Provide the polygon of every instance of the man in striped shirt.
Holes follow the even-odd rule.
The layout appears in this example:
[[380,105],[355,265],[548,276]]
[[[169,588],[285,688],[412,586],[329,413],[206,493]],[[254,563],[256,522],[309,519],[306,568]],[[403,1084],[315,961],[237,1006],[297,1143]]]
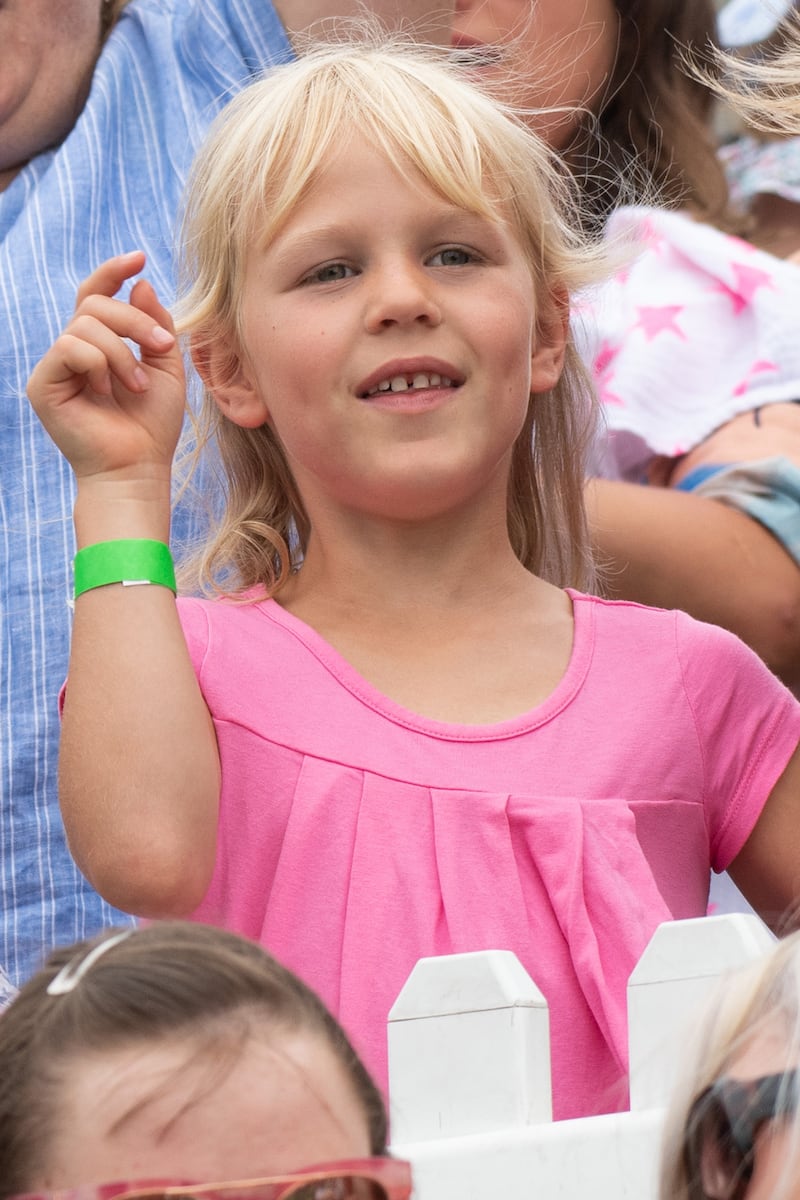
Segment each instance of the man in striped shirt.
[[[15,983],[25,977],[55,943],[71,942],[120,919],[79,876],[67,850],[57,806],[56,765],[58,735],[57,692],[66,672],[70,617],[73,494],[70,470],[29,409],[24,390],[29,373],[70,317],[78,282],[107,257],[137,248],[147,252],[147,275],[163,298],[174,295],[172,243],[179,199],[189,163],[209,124],[226,100],[266,66],[291,57],[296,36],[325,19],[361,13],[356,0],[123,0],[0,0],[0,960]],[[448,41],[451,0],[371,0],[369,5],[387,25],[401,22],[428,40]],[[191,534],[189,515],[178,510],[173,533],[178,540]]]

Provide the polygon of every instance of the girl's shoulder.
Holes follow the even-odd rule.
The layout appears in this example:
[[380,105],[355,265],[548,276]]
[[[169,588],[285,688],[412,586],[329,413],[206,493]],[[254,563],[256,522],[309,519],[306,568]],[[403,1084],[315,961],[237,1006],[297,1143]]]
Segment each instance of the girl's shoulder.
[[[576,629],[582,625],[590,627],[593,669],[617,679],[630,668],[632,675],[648,677],[655,691],[671,676],[678,680],[692,707],[726,708],[732,716],[737,710],[753,714],[761,707],[764,712],[789,714],[800,719],[800,704],[754,652],[733,633],[716,625],[698,620],[679,610],[656,608],[625,600],[610,600],[601,597],[571,592],[576,612]],[[581,609],[586,610],[582,622],[578,615]]]

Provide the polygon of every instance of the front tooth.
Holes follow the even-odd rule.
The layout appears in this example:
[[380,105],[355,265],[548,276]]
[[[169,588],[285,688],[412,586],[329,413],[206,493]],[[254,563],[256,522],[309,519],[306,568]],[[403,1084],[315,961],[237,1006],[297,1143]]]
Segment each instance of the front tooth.
[[374,391],[381,391],[383,392],[391,390],[391,380],[383,380]]
[[435,387],[440,385],[442,381],[441,376],[433,372],[429,377],[429,382],[430,386]]
[[405,377],[403,376],[398,376],[391,379],[390,386],[392,392],[400,392],[408,390],[409,386]]
[[418,373],[413,378],[413,387],[416,389],[421,389],[429,387],[429,380],[427,374]]

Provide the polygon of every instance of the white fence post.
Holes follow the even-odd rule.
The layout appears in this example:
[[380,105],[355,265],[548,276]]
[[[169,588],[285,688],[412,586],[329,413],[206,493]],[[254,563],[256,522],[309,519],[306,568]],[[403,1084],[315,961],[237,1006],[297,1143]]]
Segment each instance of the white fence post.
[[390,1014],[388,1029],[392,1151],[413,1162],[416,1200],[484,1200],[495,1193],[508,1200],[656,1200],[664,1107],[677,1071],[685,1060],[685,1028],[719,974],[763,956],[775,939],[755,916],[735,914],[660,925],[631,977],[628,992],[632,1111],[553,1123],[550,1118],[549,1020],[543,997],[512,952],[492,951],[419,960]]
[[729,914],[665,923],[659,926],[630,977],[627,991],[630,1065],[630,1101],[633,1112],[663,1106],[668,1100],[683,1061],[687,1032],[693,1028],[693,1019],[719,976],[764,955],[776,940],[758,917],[748,914]]
[[416,1142],[513,1128],[551,1120],[549,1016],[544,998],[512,952],[488,951],[419,960],[389,1014],[388,1035],[392,1142]]

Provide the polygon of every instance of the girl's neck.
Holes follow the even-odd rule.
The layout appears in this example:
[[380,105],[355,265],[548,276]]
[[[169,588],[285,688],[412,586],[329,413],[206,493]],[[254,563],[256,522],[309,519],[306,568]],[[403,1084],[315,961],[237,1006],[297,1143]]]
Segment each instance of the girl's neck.
[[517,561],[504,530],[482,547],[433,538],[425,545],[402,539],[404,553],[398,553],[398,541],[338,545],[330,551],[324,540],[311,540],[306,561],[277,597],[279,604],[315,630],[379,693],[422,718],[465,725],[487,725],[517,717],[541,704],[559,684],[567,668],[572,646],[573,625],[570,601],[563,592],[530,573]]
[[451,616],[454,611],[482,610],[500,595],[534,589],[541,584],[518,560],[510,543],[503,516],[495,522],[428,522],[422,528],[405,523],[354,521],[349,536],[342,536],[342,524],[337,522],[336,537],[329,536],[324,524],[315,526],[301,570],[291,577],[277,598],[282,606],[315,625],[312,614],[363,611],[365,604],[371,613],[388,617],[414,609]]

